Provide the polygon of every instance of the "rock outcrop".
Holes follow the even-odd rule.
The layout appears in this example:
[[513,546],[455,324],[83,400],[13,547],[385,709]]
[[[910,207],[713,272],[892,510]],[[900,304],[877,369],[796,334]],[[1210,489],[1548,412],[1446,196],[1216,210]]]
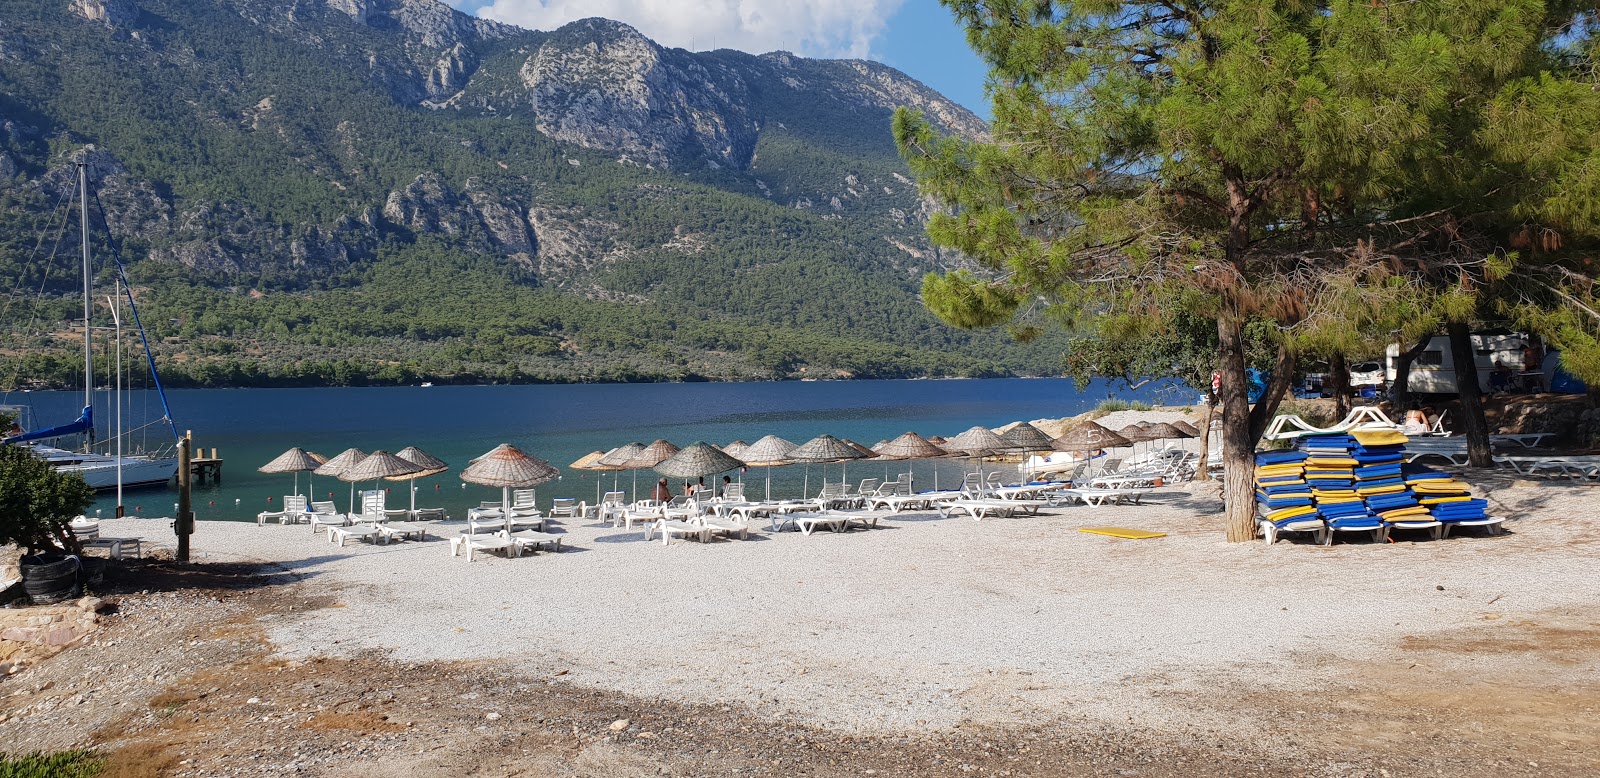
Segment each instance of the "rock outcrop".
[[70,0],[69,8],[74,13],[91,22],[96,22],[112,27],[121,27],[136,21],[141,13],[139,7],[128,0]]

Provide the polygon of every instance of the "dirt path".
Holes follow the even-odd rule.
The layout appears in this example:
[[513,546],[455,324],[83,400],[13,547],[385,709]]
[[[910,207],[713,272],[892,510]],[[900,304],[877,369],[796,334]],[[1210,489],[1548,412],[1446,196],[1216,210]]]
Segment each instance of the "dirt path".
[[1218,679],[1126,679],[1132,692],[1170,695],[1172,704],[1195,712],[1197,721],[1231,720],[1237,735],[1199,726],[1153,730],[1132,722],[1116,730],[1065,711],[1045,711],[1007,727],[863,737],[765,718],[739,706],[691,705],[598,692],[494,663],[399,664],[375,653],[348,656],[336,645],[322,647],[321,658],[294,662],[274,658],[257,618],[307,609],[340,608],[338,597],[261,566],[210,564],[185,568],[149,561],[107,575],[117,603],[93,641],[8,677],[0,686],[0,736],[12,751],[92,745],[112,753],[112,776],[625,776],[638,775],[840,776],[1099,775],[1181,776],[1284,775],[1592,775],[1600,772],[1600,617],[1568,613],[1508,624],[1492,618],[1450,635],[1400,645],[1410,662],[1382,664],[1321,657],[1328,683],[1319,689],[1280,689],[1242,673]]

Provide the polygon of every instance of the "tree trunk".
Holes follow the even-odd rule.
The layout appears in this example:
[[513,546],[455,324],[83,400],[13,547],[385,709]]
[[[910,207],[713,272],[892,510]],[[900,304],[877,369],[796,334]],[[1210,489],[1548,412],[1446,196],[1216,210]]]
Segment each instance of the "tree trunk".
[[1209,449],[1210,432],[1218,400],[1213,392],[1206,392],[1207,404],[1206,414],[1200,430],[1200,454],[1194,479],[1198,481],[1209,481]]
[[1460,421],[1467,439],[1469,463],[1474,467],[1489,467],[1493,465],[1487,425],[1480,392],[1479,376],[1471,340],[1470,325],[1466,322],[1450,322],[1447,327],[1457,388],[1461,402],[1462,417]]
[[1254,438],[1250,435],[1251,415],[1248,403],[1248,385],[1241,324],[1233,315],[1223,314],[1218,320],[1221,383],[1220,396],[1223,407],[1223,462],[1225,469],[1223,494],[1225,505],[1226,539],[1231,542],[1251,541],[1255,535],[1254,476]]
[[1395,370],[1396,374],[1395,380],[1389,391],[1391,406],[1397,419],[1402,417],[1409,409],[1411,398],[1409,387],[1409,375],[1414,361],[1424,352],[1434,336],[1430,333],[1422,336],[1416,344],[1410,348],[1398,353]]
[[1330,358],[1330,370],[1329,374],[1330,384],[1334,394],[1335,406],[1335,420],[1342,420],[1347,416],[1350,410],[1350,378],[1348,361],[1343,353],[1335,353]]

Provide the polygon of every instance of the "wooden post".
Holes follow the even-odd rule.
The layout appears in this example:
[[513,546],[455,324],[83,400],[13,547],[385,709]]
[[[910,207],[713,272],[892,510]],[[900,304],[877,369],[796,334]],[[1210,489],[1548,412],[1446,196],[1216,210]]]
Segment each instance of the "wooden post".
[[189,537],[193,531],[193,516],[191,510],[191,462],[192,432],[187,430],[178,445],[179,462],[178,471],[179,499],[178,514],[174,523],[174,527],[177,537],[177,562],[188,562],[190,557],[190,548]]

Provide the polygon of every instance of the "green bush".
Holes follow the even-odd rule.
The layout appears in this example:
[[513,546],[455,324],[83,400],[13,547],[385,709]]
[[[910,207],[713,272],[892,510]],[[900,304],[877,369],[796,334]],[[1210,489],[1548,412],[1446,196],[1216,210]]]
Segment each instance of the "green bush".
[[[93,491],[79,475],[63,475],[25,448],[13,445],[0,445],[0,544],[14,544],[35,553],[43,551],[79,551],[69,528],[70,520],[83,513],[93,500]],[[9,427],[9,421],[0,414],[0,428]]]
[[1110,398],[1099,403],[1095,410],[1099,417],[1110,413],[1122,411],[1146,411],[1151,410],[1153,406],[1149,403],[1141,401],[1132,401],[1114,398]]
[[0,754],[0,778],[90,778],[102,774],[105,764],[104,758],[89,750],[72,750],[47,754],[40,752],[18,755]]

